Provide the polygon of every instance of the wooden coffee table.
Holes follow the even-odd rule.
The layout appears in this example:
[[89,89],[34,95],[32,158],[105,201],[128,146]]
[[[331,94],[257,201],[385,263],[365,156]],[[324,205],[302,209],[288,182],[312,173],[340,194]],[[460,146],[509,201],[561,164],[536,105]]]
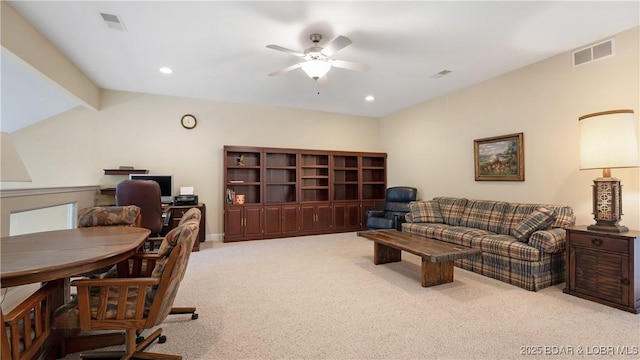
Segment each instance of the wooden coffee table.
[[401,251],[407,251],[422,258],[421,281],[423,288],[452,282],[454,270],[453,260],[472,257],[481,255],[481,250],[445,242],[396,230],[371,230],[358,232],[357,235],[374,241],[374,251],[373,260],[375,265],[401,261]]

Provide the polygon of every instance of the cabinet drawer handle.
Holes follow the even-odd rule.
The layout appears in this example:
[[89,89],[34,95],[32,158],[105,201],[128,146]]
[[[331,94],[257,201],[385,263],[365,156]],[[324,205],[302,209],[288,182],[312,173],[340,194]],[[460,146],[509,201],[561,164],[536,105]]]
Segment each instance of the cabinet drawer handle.
[[625,278],[621,279],[621,284],[624,285],[629,285],[630,283],[629,279],[628,278]]
[[601,246],[603,242],[601,239],[597,238],[593,238],[591,241],[592,244],[596,246]]

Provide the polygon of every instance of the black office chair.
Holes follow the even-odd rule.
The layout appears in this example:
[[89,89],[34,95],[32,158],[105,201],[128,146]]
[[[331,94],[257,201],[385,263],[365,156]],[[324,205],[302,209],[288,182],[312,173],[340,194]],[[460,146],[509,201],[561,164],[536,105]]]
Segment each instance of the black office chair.
[[367,229],[392,229],[401,230],[401,225],[405,220],[405,214],[410,211],[409,204],[412,201],[416,201],[417,193],[417,189],[412,187],[399,186],[386,189],[386,201],[383,210],[371,210],[367,211],[367,220],[366,225]]

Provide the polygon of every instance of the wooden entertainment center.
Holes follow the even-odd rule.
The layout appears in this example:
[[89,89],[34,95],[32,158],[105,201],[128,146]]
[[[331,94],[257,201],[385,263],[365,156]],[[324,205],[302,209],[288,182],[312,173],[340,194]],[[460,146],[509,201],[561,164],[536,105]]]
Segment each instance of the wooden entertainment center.
[[224,242],[284,237],[361,230],[366,222],[366,210],[383,209],[386,189],[386,153],[378,153],[230,146],[224,146]]

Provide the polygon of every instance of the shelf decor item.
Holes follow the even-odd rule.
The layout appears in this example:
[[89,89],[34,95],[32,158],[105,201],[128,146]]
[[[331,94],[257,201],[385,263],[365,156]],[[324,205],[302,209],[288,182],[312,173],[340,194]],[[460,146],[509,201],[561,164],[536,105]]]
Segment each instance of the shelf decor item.
[[524,156],[523,133],[513,134],[474,140],[474,154],[475,176],[475,181],[524,181]]
[[619,224],[622,213],[622,196],[620,180],[611,176],[611,168],[619,168],[640,167],[636,122],[633,110],[623,109],[593,113],[579,117],[580,145],[580,169],[603,169],[602,177],[594,179],[593,192],[593,214],[597,224],[591,225],[587,229],[619,233],[628,232],[628,228]]

